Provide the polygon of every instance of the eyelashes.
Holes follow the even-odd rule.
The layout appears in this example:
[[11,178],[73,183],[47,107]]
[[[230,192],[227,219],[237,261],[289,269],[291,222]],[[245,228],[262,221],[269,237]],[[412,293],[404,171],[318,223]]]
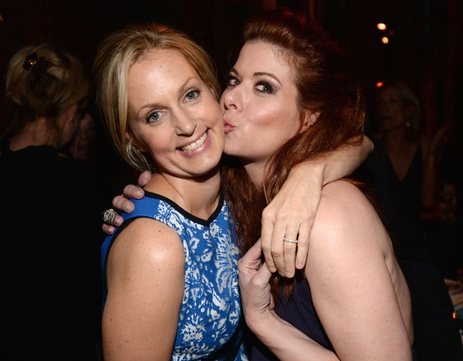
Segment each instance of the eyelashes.
[[240,84],[240,82],[237,77],[233,75],[230,73],[229,73],[225,75],[225,79],[227,86],[235,86]]
[[[150,112],[149,112],[145,118],[146,123],[157,123],[162,120],[165,115],[169,112],[168,109],[158,109]],[[190,89],[184,93],[182,100],[182,102],[187,103],[192,103],[196,101],[200,98],[201,92],[201,90],[197,89]]]
[[[261,80],[260,80],[255,83],[254,87],[259,93],[270,94],[274,94],[276,90],[274,86],[269,82]],[[225,77],[227,86],[229,87],[233,87],[237,86],[241,84],[241,81],[235,75],[228,73]]]
[[275,93],[275,90],[273,86],[269,83],[264,81],[261,81],[257,83],[256,89],[262,93],[273,94]]

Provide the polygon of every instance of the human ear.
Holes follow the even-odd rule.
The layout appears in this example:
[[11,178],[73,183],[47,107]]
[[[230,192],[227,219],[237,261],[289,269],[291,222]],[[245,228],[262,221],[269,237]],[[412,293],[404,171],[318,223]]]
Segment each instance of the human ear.
[[319,111],[312,111],[308,110],[304,112],[303,117],[302,131],[304,131],[311,127],[317,120],[319,116]]
[[73,104],[67,111],[67,120],[72,123],[75,121],[75,117],[77,109],[77,105],[75,104]]
[[142,141],[138,140],[136,136],[130,132],[128,131],[126,131],[126,136],[128,140],[128,143],[130,143],[142,153],[147,152],[147,148],[146,147],[143,143]]

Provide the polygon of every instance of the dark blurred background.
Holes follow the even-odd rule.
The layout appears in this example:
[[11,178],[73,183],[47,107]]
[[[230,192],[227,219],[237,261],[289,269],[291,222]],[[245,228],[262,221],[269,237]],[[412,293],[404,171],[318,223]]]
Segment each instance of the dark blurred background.
[[[203,46],[215,59],[220,77],[229,67],[227,60],[233,44],[239,37],[240,30],[245,20],[255,11],[278,6],[285,6],[305,13],[322,24],[333,38],[339,41],[350,50],[355,59],[368,95],[371,95],[376,83],[390,77],[398,77],[408,83],[419,95],[422,105],[425,133],[432,134],[439,126],[446,125],[451,129],[450,135],[461,140],[463,108],[462,72],[463,54],[462,40],[463,30],[463,1],[458,0],[239,0],[6,0],[0,0],[0,69],[2,76],[2,90],[8,60],[21,46],[46,42],[56,44],[80,57],[90,74],[92,60],[97,46],[104,36],[130,22],[155,21],[176,27],[186,32]],[[0,128],[9,117],[8,104],[3,104],[0,111]],[[377,22],[384,22],[388,29],[381,31],[377,29]],[[387,35],[390,43],[384,44],[381,39]]]

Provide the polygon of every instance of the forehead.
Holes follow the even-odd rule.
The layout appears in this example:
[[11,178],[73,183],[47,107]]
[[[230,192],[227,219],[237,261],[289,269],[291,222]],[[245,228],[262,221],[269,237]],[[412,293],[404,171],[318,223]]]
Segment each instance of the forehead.
[[185,83],[187,79],[193,78],[198,80],[198,74],[190,63],[180,51],[173,49],[152,49],[140,58],[130,67],[128,77],[128,86],[129,98],[132,98],[131,94],[137,92],[138,97],[140,92],[147,93],[151,93],[154,91],[169,91],[178,86]]
[[265,42],[260,41],[246,42],[241,50],[241,52],[235,66],[240,72],[248,70],[252,70],[252,72],[268,72],[273,73],[282,77],[290,77],[291,68],[281,48]]
[[167,49],[153,48],[148,51],[137,59],[134,64],[130,67],[129,72],[131,75],[138,72],[145,72],[160,71],[169,72],[176,68],[179,70],[195,71],[194,70],[190,63],[180,51],[175,49]]

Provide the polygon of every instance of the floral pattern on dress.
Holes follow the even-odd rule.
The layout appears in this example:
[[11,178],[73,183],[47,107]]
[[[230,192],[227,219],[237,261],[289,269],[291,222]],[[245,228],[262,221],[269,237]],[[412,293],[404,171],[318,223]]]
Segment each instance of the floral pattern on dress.
[[[234,360],[247,361],[242,342],[241,328],[242,318],[237,275],[237,263],[239,256],[239,250],[230,219],[226,202],[222,200],[220,211],[215,218],[208,222],[200,220],[186,212],[173,202],[160,196],[147,192],[146,196],[140,200],[133,200],[135,204],[135,213],[121,215],[125,218],[147,216],[163,223],[175,230],[182,241],[185,254],[185,288],[179,316],[177,332],[172,357],[175,361],[212,360],[225,361]],[[234,359],[230,359],[231,352],[238,353]]]

